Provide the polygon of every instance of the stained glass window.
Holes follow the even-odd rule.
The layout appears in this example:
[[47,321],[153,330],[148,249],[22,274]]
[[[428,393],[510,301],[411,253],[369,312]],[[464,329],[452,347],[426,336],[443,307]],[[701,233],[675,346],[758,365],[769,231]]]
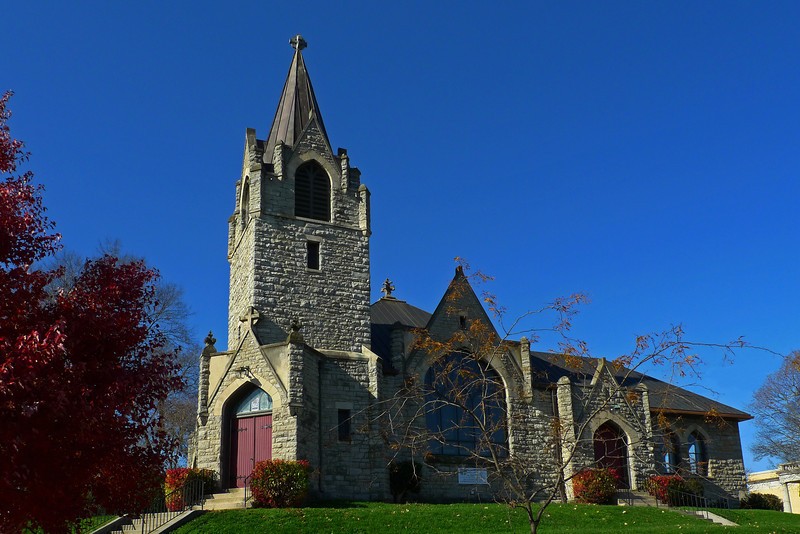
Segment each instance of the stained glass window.
[[257,412],[265,412],[272,411],[273,403],[271,397],[264,391],[260,389],[255,389],[240,402],[237,408],[236,413],[237,416],[248,415]]

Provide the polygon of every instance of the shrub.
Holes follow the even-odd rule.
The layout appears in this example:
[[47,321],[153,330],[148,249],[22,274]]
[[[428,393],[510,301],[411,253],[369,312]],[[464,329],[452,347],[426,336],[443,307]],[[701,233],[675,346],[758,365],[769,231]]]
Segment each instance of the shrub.
[[616,491],[619,484],[620,478],[619,474],[613,469],[588,469],[579,473],[573,477],[573,488],[576,501],[580,503],[599,504],[613,504],[616,496]]
[[783,501],[777,496],[769,494],[753,493],[749,493],[740,503],[740,508],[747,509],[751,509],[772,510],[781,512],[784,510],[783,505]]
[[649,494],[654,496],[661,502],[673,506],[682,505],[686,504],[684,501],[692,496],[702,496],[704,493],[703,483],[699,480],[694,478],[689,479],[685,479],[679,475],[656,475],[649,478],[646,484],[646,488]]
[[216,475],[214,471],[209,469],[187,468],[175,468],[167,470],[164,488],[167,509],[171,511],[178,511],[184,508],[184,504],[195,504],[193,503],[184,503],[184,492],[175,490],[195,481],[202,481],[205,483],[204,488],[204,493],[209,493],[213,491],[216,479]]
[[414,493],[419,493],[421,488],[420,465],[409,461],[393,462],[389,465],[390,485],[390,490],[393,496],[394,502],[405,502],[409,492]]
[[300,507],[308,494],[309,482],[309,463],[304,460],[299,461],[265,460],[257,463],[252,474],[250,485],[253,497],[253,507],[262,507],[279,508],[288,507]]

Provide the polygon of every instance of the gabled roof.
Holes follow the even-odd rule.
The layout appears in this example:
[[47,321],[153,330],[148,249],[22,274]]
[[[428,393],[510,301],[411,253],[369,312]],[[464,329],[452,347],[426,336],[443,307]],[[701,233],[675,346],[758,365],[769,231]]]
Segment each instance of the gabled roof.
[[306,41],[298,34],[289,41],[295,52],[265,147],[265,156],[271,160],[274,147],[280,142],[293,147],[311,120],[315,119],[320,131],[330,145],[319,108],[303,58],[302,51],[307,45]]
[[424,328],[431,316],[430,313],[407,303],[406,301],[400,300],[390,296],[381,298],[371,306],[371,319],[373,324],[379,324],[392,325],[398,322],[404,326],[415,328]]
[[432,315],[426,311],[411,305],[404,301],[389,296],[382,298],[371,305],[371,349],[383,359],[385,369],[391,365],[391,356],[390,347],[392,326],[398,323],[404,327],[411,328],[424,328]]
[[[611,364],[606,367],[623,387],[634,387],[640,384],[647,386],[649,394],[651,412],[660,412],[693,415],[704,415],[712,413],[725,418],[740,420],[750,420],[752,416],[740,410],[675,385],[623,367],[617,368]],[[561,376],[567,376],[573,383],[588,384],[597,370],[600,358],[581,358],[579,367],[574,367],[567,364],[563,356],[559,354],[531,351],[531,367],[534,382],[544,384],[556,383]]]
[[[408,328],[432,328],[437,316],[445,314],[444,308],[449,304],[468,307],[474,313],[479,311],[483,314],[479,318],[492,324],[460,266],[436,311],[432,314],[391,296],[384,297],[371,305],[372,339],[372,350],[383,359],[385,372],[391,369],[391,331],[396,323]],[[607,363],[604,367],[621,386],[632,388],[643,383],[648,389],[651,412],[705,416],[712,413],[724,418],[738,420],[750,420],[752,416],[740,410],[675,385],[623,367],[619,368]],[[589,385],[600,368],[601,359],[584,357],[576,359],[577,367],[572,362],[568,365],[563,354],[531,351],[530,355],[532,379],[535,387],[547,387],[557,383],[560,378],[566,376],[575,384]],[[454,290],[458,293],[454,299],[451,294]]]

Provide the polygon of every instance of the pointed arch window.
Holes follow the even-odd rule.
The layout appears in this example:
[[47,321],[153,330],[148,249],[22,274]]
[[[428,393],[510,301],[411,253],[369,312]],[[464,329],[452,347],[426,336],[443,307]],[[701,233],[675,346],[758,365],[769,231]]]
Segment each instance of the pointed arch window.
[[426,424],[429,435],[429,451],[435,455],[468,457],[477,455],[490,456],[493,450],[498,456],[507,456],[505,392],[501,378],[490,366],[478,361],[471,355],[463,353],[454,353],[434,363],[429,369],[425,377],[426,393]]
[[663,437],[663,445],[662,450],[663,454],[662,458],[664,471],[667,474],[672,474],[677,473],[681,461],[680,456],[680,451],[678,439],[674,433],[668,432]]
[[706,477],[707,473],[708,461],[706,443],[704,438],[699,432],[695,431],[688,436],[688,458],[690,471],[695,474]]
[[249,177],[246,177],[242,188],[240,203],[241,225],[246,226],[248,222],[249,212],[250,194]]
[[328,175],[319,163],[313,161],[309,161],[298,168],[295,174],[295,216],[325,221],[330,221],[331,211],[331,182]]

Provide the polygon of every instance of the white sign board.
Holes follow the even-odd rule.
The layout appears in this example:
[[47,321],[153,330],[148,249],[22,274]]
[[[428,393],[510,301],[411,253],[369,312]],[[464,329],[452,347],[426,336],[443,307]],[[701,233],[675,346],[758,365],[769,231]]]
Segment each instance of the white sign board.
[[458,483],[462,485],[488,485],[488,481],[487,470],[484,468],[458,468]]

